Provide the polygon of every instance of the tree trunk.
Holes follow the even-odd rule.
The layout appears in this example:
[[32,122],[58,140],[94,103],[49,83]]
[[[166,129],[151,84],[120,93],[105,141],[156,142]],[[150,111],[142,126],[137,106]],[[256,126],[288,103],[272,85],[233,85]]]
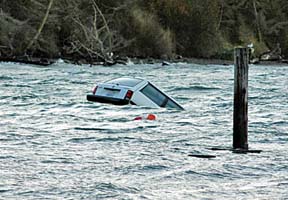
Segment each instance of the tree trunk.
[[259,42],[262,42],[262,35],[259,21],[259,17],[257,9],[255,0],[253,0],[253,4],[255,17],[257,29]]
[[219,20],[217,26],[217,31],[220,29],[223,17],[224,7],[224,1],[221,1],[221,5],[220,10]]
[[40,25],[37,31],[37,32],[33,38],[27,46],[25,50],[25,52],[29,49],[30,49],[34,42],[37,41],[37,40],[41,33],[43,29],[45,24],[46,24],[51,8],[53,4],[54,0],[50,0],[49,4],[48,4],[46,12],[41,24]]

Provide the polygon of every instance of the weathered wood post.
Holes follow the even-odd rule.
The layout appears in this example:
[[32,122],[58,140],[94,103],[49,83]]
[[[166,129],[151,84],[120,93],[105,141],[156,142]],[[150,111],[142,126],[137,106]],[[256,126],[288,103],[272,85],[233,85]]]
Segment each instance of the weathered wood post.
[[235,48],[234,55],[234,60],[235,64],[234,69],[234,102],[233,125],[233,148],[236,149],[248,150],[248,66],[248,58],[249,60],[248,52],[249,54],[248,48]]
[[[210,149],[215,151],[222,150],[227,150],[231,151],[235,153],[260,153],[262,150],[249,150],[248,147],[248,71],[249,65],[248,67],[249,57],[249,48],[235,48],[234,53],[234,100],[233,123],[233,148],[221,148],[215,147]],[[209,155],[189,154],[189,156],[201,158],[213,158],[217,156],[213,155]]]

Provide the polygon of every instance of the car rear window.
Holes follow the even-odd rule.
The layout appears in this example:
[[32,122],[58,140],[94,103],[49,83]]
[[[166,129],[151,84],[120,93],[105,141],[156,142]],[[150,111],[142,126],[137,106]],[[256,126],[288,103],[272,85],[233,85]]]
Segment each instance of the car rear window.
[[174,102],[174,101],[164,94],[159,90],[151,84],[150,83],[142,89],[141,92],[151,100],[159,106],[161,107],[172,108],[180,109],[182,110],[183,108]]
[[114,79],[106,82],[106,83],[113,84],[117,84],[130,87],[133,87],[140,83],[143,80],[139,79],[123,78],[117,78],[119,79]]

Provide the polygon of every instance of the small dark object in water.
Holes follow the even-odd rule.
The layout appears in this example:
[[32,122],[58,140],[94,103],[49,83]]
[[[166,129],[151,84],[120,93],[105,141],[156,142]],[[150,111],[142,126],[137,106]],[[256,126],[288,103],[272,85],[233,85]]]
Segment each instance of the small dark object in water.
[[191,157],[204,158],[216,158],[216,156],[214,155],[207,155],[193,154],[192,154],[187,155]]
[[216,151],[227,151],[227,150],[231,151],[233,149],[231,148],[227,148],[215,147],[211,147],[213,148],[208,148],[209,150]]
[[163,61],[162,64],[162,66],[169,66],[171,64],[169,62],[165,61]]
[[232,149],[232,152],[235,153],[243,154],[252,153],[260,153],[263,151],[261,150],[254,150],[240,149]]
[[208,148],[209,150],[216,151],[230,151],[234,153],[244,154],[249,153],[260,153],[263,151],[261,150],[251,150],[247,149],[235,148],[236,149],[232,148],[228,148],[224,147],[225,148],[217,147],[211,147],[213,148]]

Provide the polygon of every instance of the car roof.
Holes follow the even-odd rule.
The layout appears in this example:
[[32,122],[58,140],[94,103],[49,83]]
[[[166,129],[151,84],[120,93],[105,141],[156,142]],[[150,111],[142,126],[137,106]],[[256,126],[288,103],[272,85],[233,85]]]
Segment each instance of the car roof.
[[113,84],[122,85],[124,86],[133,87],[144,81],[144,79],[138,78],[122,77],[121,78],[113,79],[106,82],[104,83]]

